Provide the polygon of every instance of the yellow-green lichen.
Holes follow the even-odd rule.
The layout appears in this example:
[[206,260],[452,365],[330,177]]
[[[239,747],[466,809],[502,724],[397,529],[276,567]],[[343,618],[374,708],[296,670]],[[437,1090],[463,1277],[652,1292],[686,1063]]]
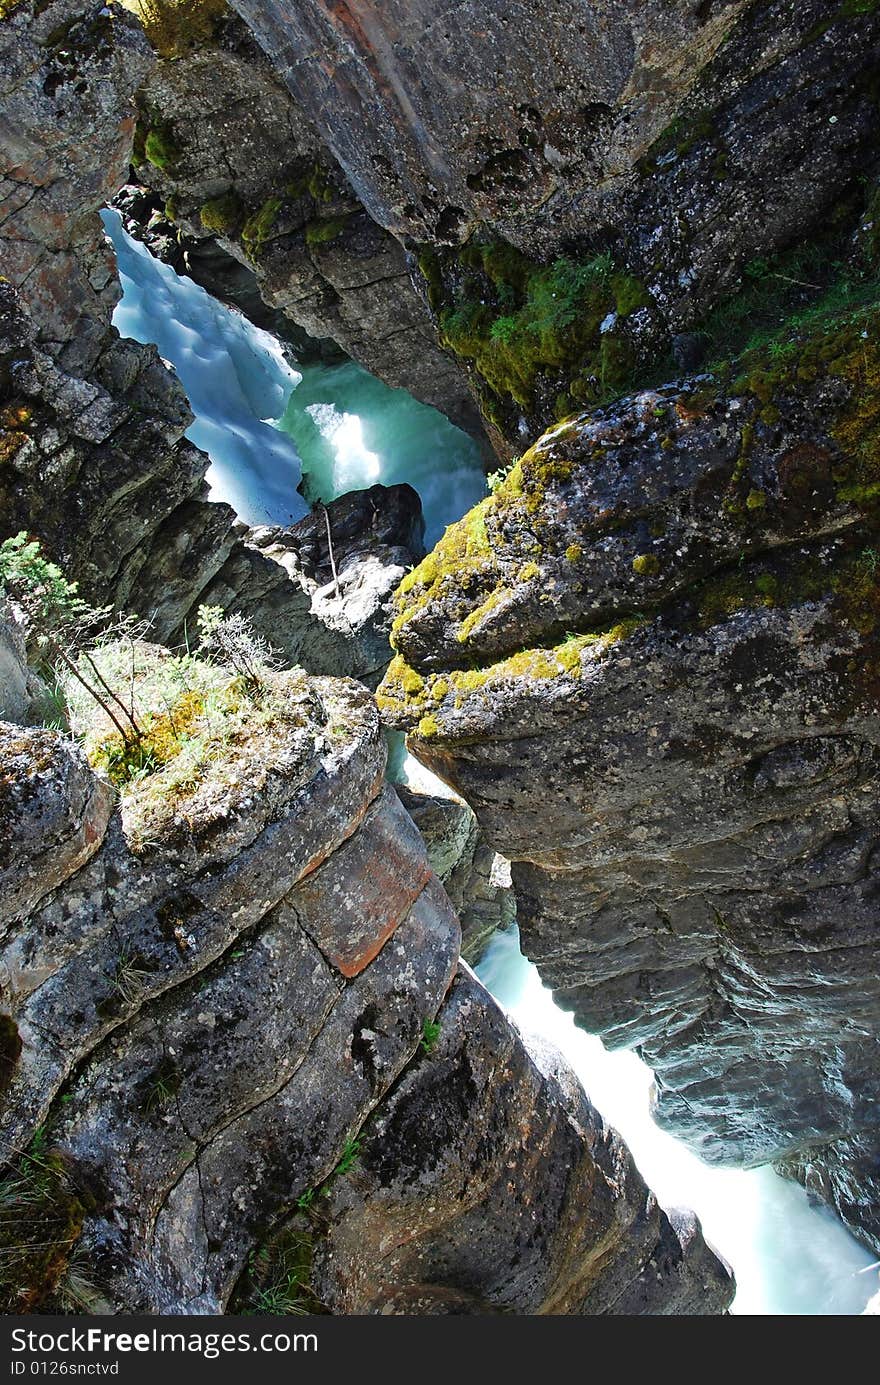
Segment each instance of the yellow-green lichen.
[[661,566],[659,558],[654,554],[640,554],[635,557],[632,562],[633,571],[638,575],[643,576],[652,576],[656,575],[660,572]]
[[414,695],[407,694],[406,685],[413,671],[400,654],[393,660],[377,693],[379,708],[393,719],[416,725],[416,733],[422,741],[455,737],[444,719],[445,712],[463,709],[469,698],[493,687],[515,682],[526,691],[531,683],[542,683],[564,677],[577,679],[581,673],[584,654],[588,652],[591,658],[598,657],[629,636],[644,623],[645,617],[638,615],[601,631],[570,635],[554,646],[523,649],[485,667],[463,670],[446,670],[440,675],[421,675],[422,688]]

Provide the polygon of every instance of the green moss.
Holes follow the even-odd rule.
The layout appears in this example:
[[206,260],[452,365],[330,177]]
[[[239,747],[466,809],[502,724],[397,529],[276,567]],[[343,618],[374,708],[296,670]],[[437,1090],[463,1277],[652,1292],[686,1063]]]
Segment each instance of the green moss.
[[645,617],[639,615],[599,631],[570,635],[554,646],[523,649],[486,667],[446,671],[441,675],[424,675],[422,690],[415,696],[408,695],[405,689],[411,670],[402,656],[395,656],[376,695],[380,709],[396,719],[401,717],[416,723],[416,735],[423,741],[443,739],[450,735],[442,720],[442,705],[451,702],[454,708],[461,708],[468,698],[483,691],[486,687],[512,682],[528,687],[530,682],[544,682],[564,676],[575,678],[580,676],[584,651],[591,651],[591,657],[600,657],[608,650],[631,635],[644,623]]
[[308,197],[318,203],[325,203],[333,200],[335,192],[327,169],[319,163],[304,161],[297,166],[298,170],[295,176],[285,187],[285,195],[292,200]]
[[652,576],[656,575],[660,572],[661,566],[659,558],[654,554],[642,554],[637,556],[633,559],[632,566],[634,572],[641,576]]
[[472,579],[494,570],[494,561],[486,530],[486,515],[494,505],[495,497],[489,496],[459,521],[448,527],[443,537],[432,552],[403,579],[397,594],[397,615],[392,625],[391,642],[395,646],[395,638],[406,622],[436,594],[445,587],[466,591]]
[[[457,640],[462,643],[466,643],[474,631],[479,628],[490,614],[510,596],[510,589],[501,583],[494,589],[484,601],[474,608],[460,624],[456,636]],[[537,566],[532,564],[537,572]]]
[[581,544],[577,543],[573,543],[567,547],[565,555],[567,560],[571,563],[576,563],[581,559],[583,552]]
[[[631,344],[612,329],[615,323],[650,301],[643,284],[617,267],[607,252],[582,261],[563,256],[550,265],[535,264],[506,242],[476,237],[460,250],[456,260],[444,265],[436,255],[423,252],[418,258],[432,307],[438,314],[441,337],[447,348],[472,365],[489,417],[513,403],[520,409],[533,409],[538,395],[552,388],[552,381],[565,382],[554,390],[556,417],[568,416],[578,404],[610,398],[631,378],[634,361]],[[612,330],[599,331],[607,318]]]
[[144,157],[161,171],[169,174],[173,173],[181,155],[181,151],[175,140],[171,126],[163,122],[154,122],[149,127],[144,140]]
[[200,721],[205,708],[205,698],[197,692],[187,691],[181,695],[167,713],[145,717],[142,736],[125,742],[117,732],[103,741],[88,754],[93,768],[103,771],[114,784],[119,787],[147,774],[156,772],[179,755],[183,741]]
[[282,198],[274,196],[267,199],[258,210],[247,219],[242,228],[241,237],[245,252],[252,261],[258,260],[270,238],[282,206]]
[[203,227],[216,234],[227,235],[234,233],[240,226],[244,212],[241,200],[235,190],[230,190],[218,198],[212,199],[203,204],[199,213]]
[[305,235],[307,244],[311,247],[316,247],[331,242],[343,234],[351,218],[351,214],[344,214],[332,218],[318,219],[311,221],[306,228]]

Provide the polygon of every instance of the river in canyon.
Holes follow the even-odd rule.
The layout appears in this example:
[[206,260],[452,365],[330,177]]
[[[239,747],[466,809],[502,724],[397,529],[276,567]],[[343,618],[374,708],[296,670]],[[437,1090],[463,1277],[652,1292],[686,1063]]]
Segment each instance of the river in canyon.
[[[250,524],[291,524],[309,509],[299,487],[324,500],[374,484],[410,483],[422,498],[428,548],[486,492],[478,446],[437,412],[382,384],[354,363],[323,365],[296,361],[270,336],[159,261],[126,234],[117,212],[106,211],[103,222],[116,251],[123,294],[113,319],[121,334],[158,345],[159,354],[175,368],[189,396],[195,419],[186,436],[209,454],[211,498],[229,503]],[[733,1313],[769,1315],[859,1314],[879,1287],[874,1255],[859,1244],[828,1209],[812,1206],[805,1191],[767,1168],[748,1171],[710,1167],[653,1122],[650,1113],[651,1072],[633,1052],[609,1052],[558,1007],[533,966],[521,955],[515,928],[493,938],[478,970],[482,981],[525,1033],[535,1033],[555,1043],[576,1071],[596,1107],[626,1140],[642,1173],[664,1206],[691,1206],[700,1217],[707,1237],[732,1265],[739,1283]],[[410,760],[398,756],[398,774],[418,787],[446,791]]]

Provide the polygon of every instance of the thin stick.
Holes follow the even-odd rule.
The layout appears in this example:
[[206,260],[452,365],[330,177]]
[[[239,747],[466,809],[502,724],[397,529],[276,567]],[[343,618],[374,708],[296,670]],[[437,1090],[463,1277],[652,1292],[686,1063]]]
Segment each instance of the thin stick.
[[142,732],[132,713],[105,680],[92,657],[88,652],[84,651],[83,656],[88,662],[100,684],[108,695],[119,707],[130,723],[137,738],[141,738]]
[[61,661],[95,701],[102,707],[116,728],[124,742],[128,741],[130,733],[126,731],[102,696],[88,683],[75,664],[65,653],[61,648],[56,646],[56,652]]
[[322,501],[322,506],[324,514],[327,536],[329,556],[334,580],[336,598],[340,600],[340,590],[338,576],[333,549],[329,512],[327,506]]
[[776,272],[771,272],[771,276],[799,286],[806,287],[812,289],[821,290],[821,286],[797,279],[787,275]]

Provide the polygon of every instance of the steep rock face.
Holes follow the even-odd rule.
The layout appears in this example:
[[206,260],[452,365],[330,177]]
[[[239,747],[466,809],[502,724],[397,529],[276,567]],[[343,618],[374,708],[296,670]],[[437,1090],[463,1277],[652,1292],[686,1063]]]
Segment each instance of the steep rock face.
[[[228,506],[209,502],[205,475],[209,459],[182,436],[193,418],[179,383],[150,347],[121,339],[108,322],[120,290],[97,212],[126,174],[134,130],[133,93],[154,60],[138,26],[125,11],[58,2],[35,14],[31,5],[19,5],[0,30],[5,83],[0,108],[0,134],[7,166],[0,233],[6,282],[0,285],[0,491],[4,536],[21,528],[32,532],[92,601],[109,602],[151,620],[155,638],[179,641],[203,600],[251,612],[282,654],[320,673],[349,672],[375,679],[386,662],[389,593],[420,549],[412,539],[412,514],[397,539],[383,501],[353,501],[341,509],[341,594],[329,600],[292,559],[299,539],[280,532],[271,548],[259,548]],[[361,512],[366,523],[357,543],[352,536],[352,516]]]
[[[411,1312],[411,1264],[376,1266],[367,1238],[345,1255],[362,1297],[326,1276],[350,1172],[364,1121],[381,1110],[408,1130],[374,1146],[393,1196],[411,1183],[410,1159],[421,1156],[423,1201],[462,1244],[479,1241],[470,1222],[478,1184],[489,1198],[517,1159],[529,1177],[522,1195],[541,1204],[542,1246],[519,1272],[516,1298],[478,1249],[474,1266],[420,1268],[419,1291],[433,1301],[459,1294],[469,1311],[614,1311],[622,1298],[645,1312],[723,1311],[733,1283],[693,1226],[682,1236],[658,1209],[623,1148],[570,1083],[539,1075],[513,1029],[472,977],[461,977],[447,998],[458,962],[459,925],[408,815],[383,781],[384,749],[373,701],[357,682],[269,674],[219,752],[185,774],[173,758],[126,789],[120,811],[69,741],[53,732],[2,727],[3,794],[31,805],[28,856],[0,839],[0,861],[12,905],[0,946],[3,987],[3,1137],[23,1155],[0,1219],[3,1305],[11,1310],[65,1303],[64,1267],[76,1247],[76,1276],[95,1306],[154,1312],[218,1312],[228,1303],[248,1263],[258,1275],[271,1252],[252,1254],[297,1207],[311,1261],[299,1277],[300,1304],[334,1312]],[[454,1137],[437,1168],[432,1147],[411,1128],[413,1102],[440,1133],[450,1113],[446,1074],[458,1071]],[[144,646],[133,652],[137,689],[179,667],[165,652]],[[241,686],[215,668],[200,671],[230,717]],[[524,1235],[517,1209],[496,1205],[497,1236],[512,1246]],[[58,852],[56,841],[76,839],[85,799],[94,802],[87,851]],[[433,1231],[405,1201],[402,1213],[427,1247]],[[368,1189],[357,1205],[371,1219],[381,1198]],[[99,724],[86,743],[99,751],[107,728]],[[516,1073],[518,1103],[503,1073]],[[147,736],[157,731],[138,703]]]
[[727,387],[710,377],[641,394],[557,427],[525,455],[496,493],[456,526],[403,585],[394,639],[400,652],[379,695],[390,723],[411,729],[410,748],[472,804],[490,844],[511,858],[524,948],[583,1024],[613,1044],[636,1044],[658,1075],[658,1118],[713,1160],[784,1162],[877,1243],[876,1104],[880,1090],[876,837],[880,732],[877,704],[877,309],[869,306],[781,336],[747,356]]
[[[574,195],[629,166],[673,115],[681,92],[691,85],[745,6],[738,0],[707,6],[683,0],[673,4],[605,3],[573,6],[553,0],[540,6],[512,0],[438,7],[426,0],[378,4],[373,0],[311,0],[306,4],[237,0],[237,6],[306,111],[321,129],[371,216],[394,232],[422,242],[455,238],[462,225],[505,218],[525,225],[524,234],[546,219],[548,199],[560,220]],[[512,215],[511,194],[519,205]]]
[[462,957],[473,966],[479,962],[492,935],[511,926],[516,917],[516,902],[510,883],[510,866],[486,842],[472,810],[459,798],[423,793],[399,786],[398,794],[424,840],[431,866],[441,881],[458,915],[462,931]]
[[443,344],[466,366],[499,455],[514,456],[556,419],[618,396],[674,355],[686,369],[713,347],[726,326],[707,321],[716,307],[763,271],[769,291],[816,279],[816,263],[774,261],[794,244],[826,234],[876,154],[877,132],[876,77],[880,21],[873,5],[780,0],[721,4],[463,4],[437,15],[432,4],[238,2],[238,8],[342,165],[365,206],[381,224],[411,242]]
[[439,347],[427,304],[412,286],[402,245],[367,214],[306,114],[299,108],[242,22],[234,15],[220,21],[213,42],[160,63],[140,95],[142,154],[140,177],[164,196],[169,214],[190,236],[219,238],[220,244],[253,270],[265,301],[305,328],[313,338],[329,338],[383,380],[442,410],[455,422],[480,434],[480,424],[461,368]]
[[[706,1251],[690,1214],[659,1217],[617,1136],[605,1127],[556,1051],[527,1051],[518,1033],[463,965],[438,1016],[442,1031],[432,1054],[413,1063],[363,1129],[360,1157],[350,1176],[331,1187],[326,1238],[315,1247],[314,1278],[317,1294],[348,1312],[573,1314],[714,1313],[729,1291],[727,1276],[719,1261]],[[453,1205],[435,1194],[436,1188],[461,1186]]]

